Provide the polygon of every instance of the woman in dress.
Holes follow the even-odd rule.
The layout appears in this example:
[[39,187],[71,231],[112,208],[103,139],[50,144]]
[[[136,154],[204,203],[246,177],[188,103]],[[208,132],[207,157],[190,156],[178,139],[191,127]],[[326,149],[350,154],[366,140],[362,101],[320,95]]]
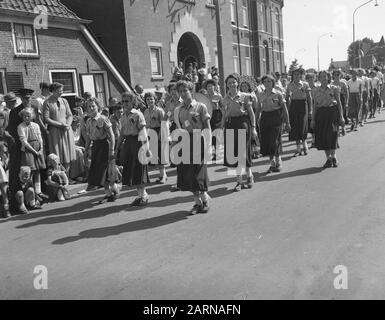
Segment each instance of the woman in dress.
[[[237,183],[234,189],[234,192],[238,192],[243,188],[252,189],[254,182],[253,175],[251,170],[252,164],[252,151],[251,144],[252,138],[257,138],[255,115],[252,106],[252,98],[250,94],[246,93],[241,93],[239,90],[239,78],[237,74],[231,74],[226,78],[225,82],[227,89],[227,93],[223,100],[225,111],[222,120],[222,128],[225,128],[224,137],[225,148],[224,153],[225,159],[224,163],[226,167],[235,168],[237,176],[236,181]],[[240,150],[240,146],[238,144],[238,136],[243,133],[242,130],[244,130],[246,134],[246,140],[245,142],[246,150]],[[234,157],[239,157],[246,156],[245,163],[242,164],[238,161],[232,161],[235,159],[230,159],[231,155],[231,152],[234,152]],[[247,182],[246,187],[243,183],[242,178],[242,171],[246,168]]]
[[[149,181],[147,162],[151,157],[151,153],[149,149],[148,134],[146,128],[145,118],[140,110],[134,109],[134,94],[130,92],[126,92],[122,94],[121,101],[124,107],[125,111],[121,119],[121,132],[119,138],[117,147],[115,149],[115,159],[117,156],[117,152],[124,140],[124,157],[122,179],[123,185],[136,187],[139,196],[131,203],[131,206],[146,206],[149,200],[149,196],[146,191],[145,186]],[[142,150],[145,150],[145,158],[142,152]]]
[[318,150],[324,150],[326,157],[326,162],[323,168],[338,167],[338,163],[335,150],[339,148],[338,139],[339,125],[344,125],[343,112],[340,99],[340,88],[330,84],[331,82],[331,74],[326,71],[321,71],[319,74],[319,79],[321,86],[315,89],[314,96],[314,112],[311,125],[315,133],[315,145]]
[[53,83],[50,88],[52,95],[44,101],[43,110],[43,114],[44,120],[47,124],[49,133],[48,137],[49,149],[49,153],[54,153],[59,156],[60,161],[68,173],[71,163],[76,160],[74,136],[71,126],[73,117],[67,100],[61,97],[63,93],[64,86],[59,83]]
[[[188,156],[184,155],[185,149],[182,149],[182,163],[178,164],[177,179],[177,185],[180,190],[193,192],[195,203],[190,213],[192,214],[203,213],[208,213],[210,206],[208,192],[208,176],[205,152],[211,143],[211,136],[210,117],[207,108],[204,104],[200,103],[193,99],[192,95],[194,91],[194,84],[186,81],[179,81],[177,84],[177,89],[182,99],[183,103],[178,109],[178,122],[181,126],[181,130],[187,131],[188,135],[181,136],[186,138],[189,137],[188,142],[189,146],[186,150],[190,153]],[[200,150],[196,147],[199,143],[195,143],[200,139]],[[185,145],[183,138],[181,144]],[[187,163],[183,161],[187,158]]]
[[290,122],[285,100],[283,94],[279,91],[275,89],[275,79],[271,76],[267,75],[262,78],[262,82],[265,88],[265,89],[261,94],[259,98],[257,113],[257,119],[260,119],[260,129],[261,133],[260,137],[261,149],[261,154],[264,156],[269,156],[271,163],[268,173],[275,172],[280,172],[282,168],[282,162],[281,158],[282,150],[282,129],[283,121],[285,122],[287,131],[290,131]]
[[[312,104],[311,89],[307,82],[301,81],[304,74],[304,71],[301,67],[292,71],[292,82],[287,86],[286,95],[286,100],[288,103],[291,130],[289,134],[289,141],[295,141],[297,146],[294,158],[302,154],[307,155],[308,151],[308,146],[306,141],[308,130],[308,118],[312,108]],[[302,143],[302,149],[300,148]]]

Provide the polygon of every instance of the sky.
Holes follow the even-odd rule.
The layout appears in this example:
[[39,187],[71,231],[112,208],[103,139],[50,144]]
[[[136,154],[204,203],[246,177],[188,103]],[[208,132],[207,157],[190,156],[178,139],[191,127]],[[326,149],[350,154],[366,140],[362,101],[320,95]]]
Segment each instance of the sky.
[[[347,49],[353,39],[353,13],[356,8],[369,0],[284,0],[283,17],[284,40],[285,52],[285,61],[288,69],[295,57],[306,68],[313,68],[317,69],[317,44],[319,39],[320,49],[320,69],[328,69],[332,57],[336,61],[347,60]],[[385,35],[385,30],[383,20],[385,16],[385,0],[378,0],[379,6],[375,7],[375,0],[357,10],[356,16],[356,40],[366,37],[372,38],[375,42],[379,41],[382,35]],[[331,37],[328,35],[320,37],[328,33],[332,33]]]

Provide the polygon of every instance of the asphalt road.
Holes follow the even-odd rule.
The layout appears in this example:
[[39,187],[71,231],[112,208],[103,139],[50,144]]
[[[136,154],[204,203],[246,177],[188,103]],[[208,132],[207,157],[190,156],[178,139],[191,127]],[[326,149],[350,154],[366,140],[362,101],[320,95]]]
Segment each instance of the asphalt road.
[[[291,159],[295,145],[285,142],[284,169],[282,173],[265,175],[269,162],[265,159],[256,160],[254,170],[256,182],[253,189],[235,193],[230,192],[234,185],[234,177],[229,176],[221,165],[210,167],[212,207],[208,215],[188,216],[188,210],[193,206],[190,193],[170,193],[169,188],[176,178],[173,170],[167,185],[149,187],[151,202],[147,208],[133,209],[127,206],[134,198],[135,191],[124,189],[121,198],[114,204],[97,205],[102,196],[101,190],[76,197],[70,201],[46,205],[41,212],[0,221],[0,299],[249,299],[385,299],[385,293],[385,169],[385,117],[383,113],[357,132],[349,133],[340,140],[341,148],[338,153],[341,167],[323,170],[324,154],[313,149],[308,156]],[[48,271],[48,290],[34,289],[34,267],[44,265]],[[341,265],[347,268],[347,289],[336,290],[334,268]]]

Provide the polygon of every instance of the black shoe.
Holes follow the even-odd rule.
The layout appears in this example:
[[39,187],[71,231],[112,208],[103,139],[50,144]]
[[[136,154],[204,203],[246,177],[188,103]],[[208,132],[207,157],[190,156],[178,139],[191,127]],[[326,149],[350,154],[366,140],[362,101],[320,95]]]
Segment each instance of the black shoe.
[[172,187],[171,185],[171,190],[169,191],[173,192],[177,192],[182,190],[175,185],[173,185]]
[[280,165],[270,168],[272,169],[272,172],[277,173],[278,173],[282,171],[282,166]]
[[200,213],[200,212],[202,209],[202,205],[200,204],[195,204],[191,210],[190,211],[190,215],[195,215],[199,213]]
[[139,205],[141,202],[142,198],[136,198],[130,205],[131,207],[135,207]]
[[323,167],[324,168],[330,168],[334,165],[333,164],[331,159],[328,159],[325,163]]
[[88,185],[86,191],[91,192],[89,191],[94,191],[98,189],[98,186]]
[[353,122],[350,128],[350,131],[353,131],[355,127],[354,123]]
[[207,202],[203,202],[201,207],[200,208],[199,213],[202,214],[206,214],[208,213],[210,208],[209,201],[205,201]]
[[339,166],[338,162],[336,158],[333,158],[332,161],[332,165],[335,169],[336,168]]
[[238,192],[242,190],[243,186],[243,184],[241,183],[236,183],[238,184],[234,187],[233,191],[236,192]]
[[147,205],[149,201],[149,197],[145,198],[141,197],[143,198],[140,198],[140,200],[137,206],[142,207],[146,206]]
[[102,204],[103,204],[107,202],[108,202],[108,201],[110,197],[111,196],[104,196],[104,198],[97,203]]
[[270,166],[270,167],[266,173],[266,174],[270,174],[274,172],[274,168],[276,168],[274,166]]

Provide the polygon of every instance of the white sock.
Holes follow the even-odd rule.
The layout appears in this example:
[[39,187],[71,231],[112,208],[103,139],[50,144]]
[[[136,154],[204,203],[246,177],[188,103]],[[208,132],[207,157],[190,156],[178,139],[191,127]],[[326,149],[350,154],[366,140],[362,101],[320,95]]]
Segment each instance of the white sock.
[[41,183],[40,182],[38,183],[34,183],[35,188],[35,192],[38,194],[42,193],[41,190]]
[[208,194],[206,193],[208,192],[202,192],[201,195],[201,197],[200,197],[203,203],[204,202],[208,202],[209,198]]

